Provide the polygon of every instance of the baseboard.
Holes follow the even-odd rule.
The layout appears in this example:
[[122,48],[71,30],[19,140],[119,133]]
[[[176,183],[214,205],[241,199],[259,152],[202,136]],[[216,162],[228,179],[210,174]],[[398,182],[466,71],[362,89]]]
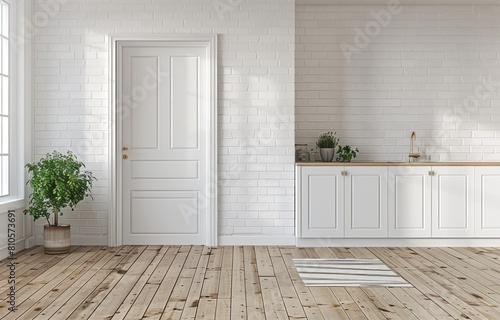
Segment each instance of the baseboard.
[[[296,241],[295,236],[262,236],[218,236],[218,245],[221,246],[248,245],[271,245],[294,246]],[[92,245],[101,246],[108,246],[108,238],[107,234],[102,236],[94,237],[72,236],[71,241],[71,245],[77,245],[88,246]],[[43,238],[40,236],[36,238],[36,245],[43,245]]]
[[[72,236],[71,239],[71,245],[84,246],[107,246],[108,244],[108,237],[107,235],[103,235],[101,236]],[[36,245],[43,245],[43,238],[41,235],[36,237]]]
[[[25,239],[23,238],[16,240],[16,252],[18,252],[27,248],[25,245]],[[8,246],[6,245],[1,247],[0,248],[0,260],[7,258],[9,255]]]
[[90,246],[90,245],[95,246],[107,246],[108,244],[108,237],[107,235],[104,235],[100,236],[91,237],[81,236],[73,236],[71,239],[71,244],[75,245]]
[[414,238],[393,238],[389,239],[365,238],[342,238],[336,239],[332,238],[328,239],[313,239],[297,238],[295,245],[298,247],[496,247],[500,246],[500,238],[440,238],[427,239]]
[[35,236],[29,236],[31,237],[26,238],[24,242],[25,244],[25,248],[30,248],[36,245],[36,240]]
[[[366,238],[312,239],[296,238],[292,236],[218,236],[218,246],[273,245],[287,246],[308,247],[500,247],[500,238],[451,238],[443,239],[395,238],[388,239]],[[74,236],[71,240],[71,245],[92,246],[108,246],[108,239],[107,235],[93,237]],[[16,243],[16,250],[19,251],[37,245],[43,245],[43,237],[30,237],[19,239]],[[8,257],[7,245],[0,248],[0,260]]]
[[274,245],[291,246],[295,245],[296,239],[294,236],[218,236],[218,246],[225,246],[248,245],[248,246],[255,245]]

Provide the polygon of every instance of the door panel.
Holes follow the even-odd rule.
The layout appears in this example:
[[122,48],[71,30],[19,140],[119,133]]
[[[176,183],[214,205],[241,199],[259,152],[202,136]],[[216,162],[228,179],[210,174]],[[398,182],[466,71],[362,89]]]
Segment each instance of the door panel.
[[343,209],[344,193],[343,178],[341,175],[342,167],[304,167],[302,170],[302,200],[301,202],[302,232],[301,236],[305,238],[324,237],[344,237],[344,216]]
[[[135,235],[142,234],[152,235],[165,233],[182,235],[189,234],[196,236],[198,232],[198,225],[196,221],[197,201],[198,196],[196,192],[180,192],[174,191],[156,192],[142,191],[140,192],[132,192],[131,203],[132,212],[137,213],[131,216],[131,234]],[[151,220],[160,221],[168,219],[169,224],[151,224]]]
[[474,237],[473,184],[474,168],[470,167],[436,167],[432,169],[434,173],[432,180],[433,204],[432,214],[433,218],[433,226],[432,237]]
[[160,107],[158,99],[158,94],[159,84],[153,85],[147,88],[144,87],[144,79],[152,76],[158,78],[159,57],[130,56],[130,64],[131,70],[125,76],[130,84],[124,83],[124,91],[128,91],[130,95],[131,107],[130,125],[131,147],[135,149],[157,149],[159,136],[159,119]]
[[198,89],[198,85],[199,81],[198,76],[199,64],[198,57],[171,57],[171,61],[172,79],[177,79],[171,82],[171,92],[176,93],[172,95],[171,122],[172,131],[171,136],[171,149],[180,148],[198,148],[198,114],[199,110],[198,103],[199,98]]
[[198,161],[131,161],[132,166],[131,170],[132,170],[131,176],[136,179],[140,178],[151,179],[196,179],[199,177],[198,172]]
[[345,200],[346,226],[345,231],[346,237],[387,237],[387,167],[346,167],[347,173],[345,185],[346,202]]
[[475,167],[475,236],[478,237],[500,237],[500,168],[496,167]]
[[209,51],[206,43],[200,44],[172,42],[121,43],[117,68],[118,84],[117,88],[118,102],[122,102],[122,145],[124,149],[122,155],[127,157],[122,162],[122,230],[123,244],[204,244],[206,239],[206,228],[209,212],[208,200],[202,196],[208,194],[209,182],[207,178],[207,165],[210,153],[210,146],[207,142],[210,135],[210,100]]
[[388,185],[389,207],[389,237],[430,237],[432,232],[431,227],[431,177],[429,173],[432,167],[389,167]]

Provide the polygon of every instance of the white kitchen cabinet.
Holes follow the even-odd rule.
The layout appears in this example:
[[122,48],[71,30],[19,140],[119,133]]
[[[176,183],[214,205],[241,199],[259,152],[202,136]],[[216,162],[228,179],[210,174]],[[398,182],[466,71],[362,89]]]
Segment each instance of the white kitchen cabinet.
[[475,167],[475,181],[474,185],[475,189],[475,237],[500,237],[500,167]]
[[317,167],[299,167],[297,171],[298,184],[300,188],[297,195],[297,205],[299,226],[298,233],[302,238],[339,237],[367,238],[387,237],[387,167],[363,167],[319,166]]
[[387,167],[348,167],[344,167],[345,185],[345,236],[356,238],[384,238],[388,236],[387,221]]
[[371,165],[331,165],[297,166],[297,237],[311,240],[332,238],[345,244],[347,239],[353,243],[360,244],[363,238],[381,242],[387,240],[413,241],[428,240],[444,241],[449,238],[452,243],[469,243],[458,241],[470,238],[496,238],[500,241],[500,167],[492,164],[473,166],[455,163],[448,165]]
[[432,178],[432,237],[454,237],[458,238],[474,236],[474,167],[447,167],[442,166],[438,167],[432,167],[431,174]]
[[321,238],[344,237],[344,180],[342,175],[343,167],[331,166],[320,166],[316,167],[298,167],[297,173],[298,185],[300,189],[297,195],[297,206],[299,222],[298,236],[305,238]]
[[431,237],[432,233],[431,222],[431,177],[429,173],[432,167],[402,166],[388,167],[388,233],[389,237],[420,237],[424,238]]

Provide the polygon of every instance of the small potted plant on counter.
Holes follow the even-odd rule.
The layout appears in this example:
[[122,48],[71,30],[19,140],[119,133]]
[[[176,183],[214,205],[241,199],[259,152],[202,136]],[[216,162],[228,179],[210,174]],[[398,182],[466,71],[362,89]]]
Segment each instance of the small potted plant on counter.
[[[49,224],[44,226],[44,251],[48,254],[57,254],[68,253],[70,249],[70,225],[60,225],[58,217],[63,215],[62,209],[68,207],[74,210],[75,206],[87,196],[91,196],[92,182],[97,179],[88,171],[81,171],[86,166],[81,162],[79,162],[74,154],[68,151],[65,155],[55,151],[51,154],[48,154],[37,162],[26,165],[31,176],[27,183],[30,185],[33,191],[29,198],[29,204],[28,208],[24,210],[24,214],[29,214],[36,220],[40,218],[45,218]],[[52,224],[49,219],[51,214],[53,214],[53,219]]]
[[320,135],[316,143],[317,146],[320,150],[320,156],[323,162],[330,162],[334,159],[335,149],[338,144],[339,139],[334,135],[337,133],[332,132],[328,132]]
[[349,146],[348,145],[344,146],[339,145],[338,148],[336,161],[339,162],[349,162],[353,159],[356,158],[357,152],[359,152],[358,148],[353,149]]

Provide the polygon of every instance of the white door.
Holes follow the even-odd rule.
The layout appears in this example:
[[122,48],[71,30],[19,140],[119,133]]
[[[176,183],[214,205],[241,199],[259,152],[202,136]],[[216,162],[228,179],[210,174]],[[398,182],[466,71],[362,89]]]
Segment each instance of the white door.
[[122,187],[122,244],[207,244],[207,224],[210,219],[210,204],[214,190],[210,190],[210,170],[209,165],[211,150],[211,118],[211,54],[210,46],[203,42],[159,41],[144,42],[134,41],[124,41],[117,44],[117,120],[121,125],[121,136],[118,132],[118,155],[121,159]]
[[389,222],[389,230],[388,231],[389,237],[431,237],[431,177],[430,175],[431,167],[402,166],[402,167],[397,166],[395,167],[390,167],[388,172]]
[[301,227],[299,236],[305,238],[344,237],[344,179],[341,173],[344,167],[319,167],[299,167],[301,196],[301,200],[299,212]]
[[496,167],[475,167],[475,237],[500,237],[500,168]]
[[432,182],[432,237],[474,237],[474,209],[473,204],[474,194],[473,190],[474,180],[474,167],[433,167]]
[[345,184],[345,194],[346,198],[345,203],[345,233],[346,237],[387,237],[387,167],[346,167]]

